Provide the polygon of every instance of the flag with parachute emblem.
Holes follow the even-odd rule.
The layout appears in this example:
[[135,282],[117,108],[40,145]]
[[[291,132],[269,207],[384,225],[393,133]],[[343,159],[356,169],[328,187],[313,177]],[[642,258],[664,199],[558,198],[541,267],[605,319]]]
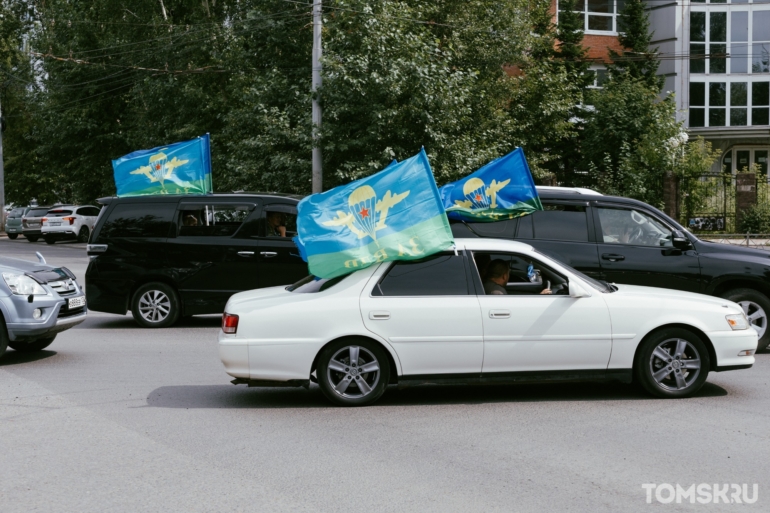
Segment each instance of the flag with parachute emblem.
[[211,193],[213,189],[212,184],[210,146],[209,134],[191,140],[146,150],[139,150],[112,161],[118,197],[160,194],[204,194]]
[[456,220],[478,222],[491,222],[526,215],[538,210],[543,210],[532,176],[522,149],[517,147],[514,151],[487,164],[463,179],[443,186],[439,190],[448,218]]
[[333,278],[383,261],[420,259],[451,247],[454,242],[426,154],[423,150],[415,156],[398,163],[394,162],[377,174],[319,194],[314,194],[302,200],[298,206],[298,235],[294,239],[312,274],[320,278]]

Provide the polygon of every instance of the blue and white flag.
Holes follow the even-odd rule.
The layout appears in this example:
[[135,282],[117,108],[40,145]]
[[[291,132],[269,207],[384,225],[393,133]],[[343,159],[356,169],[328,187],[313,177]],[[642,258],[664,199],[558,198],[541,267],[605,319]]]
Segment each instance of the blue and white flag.
[[304,198],[298,205],[298,236],[294,238],[302,257],[309,265],[310,272],[320,278],[333,278],[383,261],[420,259],[453,246],[453,238],[426,154],[423,149],[418,155],[398,163],[393,162],[377,174],[325,192]]
[[146,150],[139,150],[112,161],[118,197],[162,194],[205,194],[213,192],[211,169],[211,162],[209,134],[204,135],[192,140]]
[[539,210],[543,210],[533,179],[522,149],[517,147],[514,151],[487,164],[463,179],[446,185],[438,189],[449,219],[477,222],[491,222],[521,216]]

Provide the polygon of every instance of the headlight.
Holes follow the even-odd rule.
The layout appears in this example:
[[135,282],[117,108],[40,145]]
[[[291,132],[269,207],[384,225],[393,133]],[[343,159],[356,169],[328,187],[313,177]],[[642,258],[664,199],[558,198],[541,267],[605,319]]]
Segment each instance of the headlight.
[[733,330],[745,330],[749,328],[749,323],[744,313],[739,314],[727,315],[726,318],[727,322]]
[[47,295],[47,292],[41,285],[31,278],[22,274],[2,273],[2,277],[14,295]]

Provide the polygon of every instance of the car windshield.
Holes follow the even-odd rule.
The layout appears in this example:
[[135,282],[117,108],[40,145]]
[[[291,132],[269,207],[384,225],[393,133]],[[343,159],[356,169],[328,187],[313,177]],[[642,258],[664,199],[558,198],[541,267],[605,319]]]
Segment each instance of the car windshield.
[[310,275],[287,287],[286,290],[298,293],[315,293],[327,290],[341,281],[349,275],[345,275],[330,279],[319,278],[313,275]]
[[[615,292],[617,288],[604,281],[592,278],[558,260],[559,265],[576,275],[598,291],[604,293],[610,293]],[[547,255],[535,250],[534,252],[548,258]]]

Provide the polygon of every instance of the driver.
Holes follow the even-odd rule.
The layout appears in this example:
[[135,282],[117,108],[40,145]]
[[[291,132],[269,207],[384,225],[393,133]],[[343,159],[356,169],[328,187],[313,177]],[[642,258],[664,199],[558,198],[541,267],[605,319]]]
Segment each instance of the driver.
[[[505,287],[509,281],[510,275],[510,271],[508,263],[501,259],[495,259],[490,262],[486,269],[486,278],[483,284],[486,295],[509,295]],[[544,288],[539,294],[549,295],[553,292],[548,288]]]
[[267,236],[286,237],[286,230],[284,216],[281,212],[267,212]]

